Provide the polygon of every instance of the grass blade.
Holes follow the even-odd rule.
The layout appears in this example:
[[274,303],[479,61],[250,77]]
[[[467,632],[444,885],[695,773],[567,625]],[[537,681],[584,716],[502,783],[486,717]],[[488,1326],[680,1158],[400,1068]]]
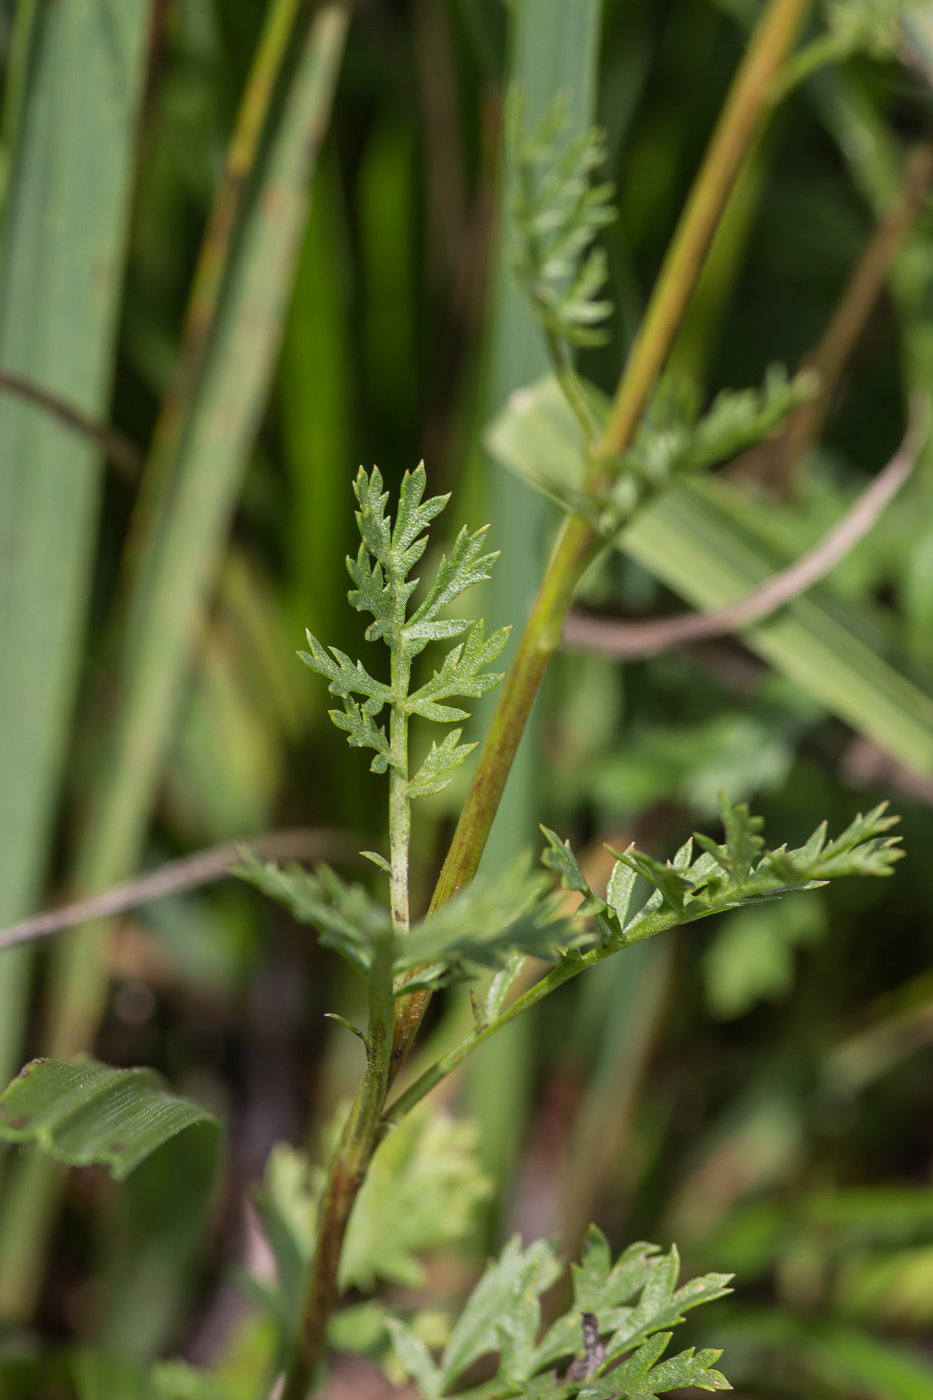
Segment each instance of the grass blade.
[[[99,890],[130,874],[138,858],[196,632],[219,566],[224,540],[273,372],[295,264],[307,214],[310,177],[329,114],[349,17],[344,5],[327,5],[298,27],[296,52],[285,55],[290,78],[272,119],[252,146],[261,162],[227,246],[223,275],[216,278],[216,311],[206,335],[195,381],[189,384],[176,436],[165,428],[166,439],[178,446],[166,459],[155,454],[132,536],[136,551],[117,673],[116,701],[76,859],[75,884],[83,894]],[[33,1159],[17,1176],[0,1217],[0,1313],[21,1318],[31,1313],[41,1275],[44,1236],[50,1226],[56,1181],[42,1159]],[[94,924],[75,933],[58,951],[53,965],[48,1039],[52,1056],[66,1060],[93,1040],[108,987],[107,925]]]
[[[591,123],[595,111],[601,0],[582,0],[571,8],[557,0],[526,0],[513,11],[511,77],[525,94],[527,130],[532,130],[558,92],[567,93],[569,120],[575,133]],[[477,1056],[469,1071],[467,1092],[470,1111],[481,1121],[483,1160],[501,1188],[505,1183],[523,1130],[532,1066],[529,1024],[516,1022]],[[512,649],[538,586],[543,562],[547,505],[534,491],[493,462],[487,475],[488,518],[509,523],[508,544],[492,577],[491,627],[513,623]],[[549,362],[543,336],[508,268],[507,229],[498,257],[490,336],[486,410],[497,413],[514,392],[547,370]],[[523,845],[537,837],[539,764],[536,752],[535,720],[533,716],[512,767],[488,848],[497,865],[506,865]]]
[[35,1060],[27,1065],[0,1096],[0,1137],[9,1142],[35,1145],[61,1164],[76,1167],[103,1164],[114,1178],[122,1181],[148,1157],[171,1138],[197,1124],[208,1125],[217,1133],[220,1124],[214,1115],[190,1101],[166,1092],[153,1072],[146,1069],[116,1070],[87,1058],[72,1065],[49,1060]]
[[[870,613],[843,604],[820,588],[795,599],[775,615],[742,633],[743,641],[775,668],[795,681],[830,710],[912,770],[927,775],[933,772],[933,681],[928,694],[887,659],[885,641]],[[714,612],[743,596],[789,561],[775,551],[766,512],[716,477],[680,483],[642,512],[620,537],[619,546],[696,608]],[[487,442],[498,459],[516,471],[554,481],[573,482],[579,470],[579,435],[574,421],[553,381],[546,381],[517,396],[490,429]]]
[[[246,212],[241,237],[235,242],[201,376],[191,398],[169,492],[138,567],[126,617],[124,647],[119,670],[119,700],[101,770],[102,775],[77,861],[77,884],[81,890],[98,890],[130,873],[139,854],[197,628],[217,572],[229,522],[269,388],[308,206],[309,177],[330,109],[347,23],[347,10],[330,5],[319,12],[305,40],[303,54],[288,93],[263,177]],[[96,1025],[106,988],[105,940],[99,927],[78,934],[64,951],[57,969],[51,1053],[65,1058],[86,1046]]]
[[[112,12],[85,5],[48,6],[22,36],[17,50],[16,113],[7,112],[5,135],[16,144],[6,202],[0,294],[0,365],[65,399],[89,417],[104,417],[108,401],[128,218],[133,156],[150,8],[148,0],[127,0]],[[0,399],[0,765],[0,918],[15,919],[34,907],[40,892],[77,677],[95,539],[100,472],[98,454],[39,408],[3,395]],[[16,1066],[28,996],[29,951],[19,949],[0,960],[0,1074],[4,1083]],[[31,8],[22,6],[23,25]]]

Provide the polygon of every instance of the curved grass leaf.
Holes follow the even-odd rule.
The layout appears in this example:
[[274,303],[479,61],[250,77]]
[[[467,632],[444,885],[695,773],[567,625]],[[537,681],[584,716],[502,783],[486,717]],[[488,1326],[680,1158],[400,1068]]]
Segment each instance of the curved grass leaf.
[[122,1180],[169,1139],[198,1125],[215,1135],[219,1146],[220,1124],[215,1116],[189,1100],[171,1094],[163,1088],[157,1075],[148,1069],[115,1070],[89,1058],[71,1064],[48,1059],[33,1059],[0,1096],[0,1137],[9,1142],[34,1145],[50,1157],[67,1166],[104,1165],[115,1179]]
[[[94,418],[105,416],[111,380],[131,192],[138,110],[145,79],[146,40],[152,7],[148,0],[125,0],[115,7],[70,4],[40,7],[20,84],[22,100],[14,151],[3,153],[3,178],[8,174],[0,274],[0,363]],[[0,911],[5,922],[29,913],[39,897],[79,667],[83,629],[93,567],[100,475],[99,453],[36,407],[3,394],[0,404],[0,719]],[[0,965],[0,1083],[14,1073],[22,1058],[21,1033],[29,1002],[26,981],[31,953],[24,949],[5,954]]]
[[[933,774],[933,681],[923,690],[894,665],[881,648],[864,641],[866,616],[832,598],[825,590],[814,589],[740,635],[749,648],[835,714],[916,773]],[[709,611],[721,608],[752,589],[788,560],[777,558],[762,529],[756,530],[756,508],[721,480],[682,481],[646,508],[617,540],[620,548],[696,608]],[[579,480],[580,431],[556,383],[549,377],[517,393],[489,429],[485,443],[500,464],[562,501]]]

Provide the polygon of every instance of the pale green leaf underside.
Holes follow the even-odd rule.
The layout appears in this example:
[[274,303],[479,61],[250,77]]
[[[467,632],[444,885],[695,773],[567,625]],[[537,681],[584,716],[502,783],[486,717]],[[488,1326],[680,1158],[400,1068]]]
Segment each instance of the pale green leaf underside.
[[69,1064],[43,1058],[30,1062],[0,1096],[0,1138],[13,1143],[32,1144],[57,1161],[68,1166],[104,1165],[115,1179],[123,1179],[169,1139],[198,1124],[220,1137],[220,1124],[215,1116],[196,1104],[165,1091],[155,1073],[146,1069],[116,1070],[88,1058]]

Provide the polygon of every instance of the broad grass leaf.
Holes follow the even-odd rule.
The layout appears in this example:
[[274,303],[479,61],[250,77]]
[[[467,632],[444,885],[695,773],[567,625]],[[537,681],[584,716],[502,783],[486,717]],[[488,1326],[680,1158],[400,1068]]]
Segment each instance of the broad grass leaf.
[[9,1142],[34,1145],[60,1163],[70,1166],[104,1165],[116,1180],[122,1180],[174,1135],[196,1127],[220,1137],[220,1121],[207,1110],[164,1089],[158,1076],[149,1069],[117,1070],[86,1057],[71,1064],[43,1058],[30,1062],[0,1096],[0,1137]]

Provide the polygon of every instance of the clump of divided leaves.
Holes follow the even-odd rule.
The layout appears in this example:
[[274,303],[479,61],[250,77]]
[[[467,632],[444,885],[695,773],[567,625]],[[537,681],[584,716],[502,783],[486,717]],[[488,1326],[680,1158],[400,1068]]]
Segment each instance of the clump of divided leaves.
[[525,104],[521,92],[513,90],[509,103],[508,124],[510,157],[513,173],[511,185],[511,214],[513,230],[509,254],[514,275],[528,296],[542,326],[554,345],[592,346],[604,343],[609,335],[601,324],[612,311],[612,303],[597,297],[609,277],[605,251],[594,243],[599,230],[617,218],[611,200],[615,190],[611,181],[593,185],[590,177],[606,160],[605,135],[599,127],[591,127],[574,136],[568,132],[568,100],[561,94],[550,106],[532,134],[524,134]]
[[[657,1246],[639,1242],[628,1247],[613,1265],[605,1235],[592,1226],[584,1243],[582,1263],[573,1266],[573,1306],[542,1334],[540,1297],[563,1273],[563,1265],[549,1241],[537,1241],[524,1251],[517,1236],[511,1240],[498,1260],[490,1263],[466,1305],[437,1363],[423,1342],[401,1323],[390,1323],[396,1353],[426,1400],[438,1400],[453,1393],[489,1400],[505,1400],[509,1397],[547,1397],[551,1400],[610,1400],[615,1397],[644,1400],[670,1390],[693,1386],[708,1390],[730,1389],[727,1379],[713,1367],[721,1351],[690,1348],[662,1362],[674,1328],[688,1310],[729,1293],[730,1274],[708,1274],[677,1288],[680,1263],[676,1247],[661,1256]],[[466,1391],[458,1387],[476,1361],[497,1353],[496,1377]]]
[[[408,726],[413,717],[459,725],[466,716],[450,699],[481,694],[499,680],[484,668],[502,651],[503,631],[486,640],[482,623],[448,618],[445,609],[471,584],[487,577],[496,556],[482,553],[486,532],[462,532],[418,604],[412,602],[418,583],[408,575],[425,550],[424,530],[444,506],[444,498],[423,499],[425,476],[421,468],[404,479],[394,524],[378,472],[359,474],[356,485],[362,546],[348,564],[354,585],[349,600],[375,617],[367,636],[385,643],[391,655],[389,683],[312,637],[304,658],[344,703],[331,716],[353,746],[373,748],[375,770],[389,773],[389,860],[373,857],[390,878],[389,907],[362,883],[348,884],[331,869],[280,868],[245,855],[240,874],[318,930],[321,942],[339,952],[369,985],[370,1024],[364,1033],[368,1081],[378,1088],[373,1141],[398,1124],[439,1080],[515,1015],[594,963],[663,930],[850,875],[887,876],[900,853],[883,805],[830,841],[823,823],[803,847],[766,849],[759,818],[721,798],[724,842],[698,834],[666,862],[631,847],[617,856],[605,894],[592,890],[569,844],[545,827],[544,871],[533,872],[527,856],[494,880],[479,879],[449,903],[413,923],[409,919],[407,872],[411,800],[441,787],[469,750],[457,727],[431,749],[421,768],[409,775]],[[721,1389],[727,1382],[711,1367],[719,1353],[686,1353],[662,1362],[671,1327],[687,1308],[722,1294],[727,1279],[715,1275],[676,1291],[677,1251],[659,1260],[653,1246],[635,1245],[611,1268],[606,1243],[594,1232],[575,1276],[575,1305],[541,1338],[539,1295],[555,1281],[561,1268],[551,1247],[541,1242],[524,1251],[514,1241],[480,1281],[440,1355],[401,1319],[386,1317],[398,1359],[428,1398],[445,1396],[487,1354],[499,1355],[497,1376],[474,1392],[486,1399],[511,1396],[643,1397],[690,1384]],[[469,1035],[386,1107],[392,999],[418,988],[435,990],[495,971]],[[464,636],[429,679],[412,689],[412,660],[430,643]],[[528,955],[551,961],[553,969],[520,997],[508,1000]],[[559,886],[584,896],[569,916]],[[297,1301],[287,1310],[297,1328]],[[377,722],[388,709],[388,730]]]
[[[352,746],[373,749],[372,767],[389,775],[389,860],[372,857],[389,879],[388,904],[363,883],[349,884],[329,868],[277,867],[245,854],[239,873],[318,930],[321,942],[341,954],[368,985],[369,1022],[362,1035],[367,1058],[362,1085],[327,1172],[316,1172],[294,1154],[275,1155],[259,1206],[277,1264],[277,1286],[254,1291],[277,1335],[263,1387],[279,1367],[304,1379],[294,1368],[318,1293],[313,1285],[340,1169],[364,1186],[341,1225],[322,1337],[344,1348],[359,1349],[414,1379],[426,1400],[437,1400],[470,1384],[473,1365],[496,1366],[495,1375],[466,1393],[488,1400],[546,1396],[640,1400],[686,1386],[726,1388],[714,1351],[686,1351],[664,1361],[671,1330],[688,1309],[723,1294],[728,1278],[714,1274],[677,1288],[677,1251],[661,1257],[653,1245],[633,1244],[613,1266],[603,1237],[591,1230],[582,1264],[574,1269],[574,1305],[541,1336],[540,1298],[562,1269],[550,1244],[510,1245],[486,1271],[452,1329],[432,1315],[400,1316],[376,1299],[333,1311],[343,1289],[371,1290],[379,1279],[411,1283],[420,1278],[415,1251],[463,1232],[487,1185],[446,1130],[406,1140],[421,1144],[413,1157],[404,1144],[412,1112],[438,1082],[506,1023],[596,962],[676,926],[852,875],[887,876],[901,853],[883,804],[828,841],[824,823],[801,848],[766,848],[761,819],[721,797],[722,842],[698,833],[667,862],[631,847],[617,856],[605,892],[592,888],[568,842],[546,827],[542,871],[526,857],[492,880],[478,879],[449,903],[412,923],[409,912],[408,865],[411,801],[442,788],[472,747],[460,742],[465,712],[451,701],[481,695],[499,681],[488,669],[506,642],[505,630],[486,638],[482,622],[450,617],[448,608],[469,586],[488,577],[496,556],[484,552],[486,531],[462,531],[417,602],[418,580],[409,575],[426,550],[426,528],[447,502],[442,496],[426,499],[422,467],[404,478],[394,523],[378,471],[360,472],[356,483],[362,544],[350,567],[352,604],[373,614],[369,640],[382,640],[390,654],[388,681],[313,638],[304,658],[343,703],[332,715]],[[192,1127],[174,1099],[153,1128],[153,1085],[136,1093],[132,1077],[88,1066],[69,1070],[65,1093],[60,1066],[45,1060],[7,1090],[0,1105],[0,1136],[41,1146],[66,1162],[101,1162],[116,1171],[111,1140],[118,1113],[121,1141],[130,1142],[137,1118],[146,1122],[146,1152]],[[431,991],[493,972],[465,1037],[394,1100],[388,1103],[396,998],[418,988]],[[409,763],[409,728],[414,718],[453,726],[412,774]],[[162,1400],[207,1393],[191,1369],[173,1362],[155,1377]],[[454,642],[431,677],[412,684],[413,662],[431,642]],[[513,991],[529,955],[550,962],[552,969],[519,996]],[[423,1204],[444,1180],[453,1184],[456,1208],[425,1215]],[[571,914],[564,890],[583,896]],[[227,1395],[212,1379],[210,1395]],[[404,1164],[392,1177],[393,1154]]]
[[[396,1371],[412,1377],[426,1400],[463,1392],[485,1400],[546,1397],[640,1400],[686,1386],[728,1388],[710,1349],[661,1359],[684,1312],[727,1291],[728,1275],[709,1275],[678,1288],[678,1254],[635,1243],[613,1264],[606,1239],[592,1229],[573,1277],[573,1305],[542,1334],[541,1296],[563,1269],[551,1244],[511,1242],[487,1269],[451,1330],[399,1315],[375,1300],[334,1310],[344,1290],[371,1291],[378,1281],[419,1283],[417,1251],[462,1233],[487,1184],[446,1130],[412,1133],[414,1110],[433,1087],[508,1022],[591,965],[668,929],[852,875],[887,876],[900,854],[883,804],[829,841],[824,823],[801,848],[766,848],[759,818],[721,797],[722,843],[698,833],[667,862],[631,847],[617,857],[605,891],[592,888],[569,844],[546,827],[541,871],[527,854],[495,879],[478,879],[449,902],[412,922],[409,891],[411,804],[444,788],[475,745],[462,741],[463,701],[481,697],[502,679],[491,669],[506,644],[507,628],[486,636],[483,622],[450,615],[464,591],[489,578],[497,556],[485,551],[488,529],[462,530],[425,585],[412,573],[426,553],[429,529],[448,497],[425,497],[426,473],[421,465],[403,479],[393,520],[380,471],[359,471],[355,484],[361,545],[349,562],[351,605],[373,617],[365,636],[388,649],[387,678],[309,635],[304,658],[341,704],[330,715],[352,747],[372,750],[371,769],[388,777],[388,856],[363,852],[388,879],[388,900],[326,868],[278,867],[244,853],[238,873],[318,931],[321,943],[342,955],[367,985],[369,1022],[364,1030],[342,1022],[364,1040],[366,1068],[325,1173],[294,1152],[275,1153],[257,1202],[277,1266],[276,1282],[252,1290],[276,1330],[273,1373],[257,1380],[256,1395],[268,1393],[275,1372],[285,1368],[283,1400],[301,1400],[318,1377],[325,1342],[386,1359],[390,1336]],[[771,373],[762,390],[727,391],[701,416],[698,400],[664,380],[628,451],[595,476],[587,470],[606,405],[572,368],[573,347],[597,342],[610,305],[599,297],[606,265],[595,238],[610,217],[610,185],[590,185],[604,152],[598,131],[568,138],[565,107],[557,104],[531,138],[522,137],[520,109],[512,108],[513,267],[546,334],[558,383],[582,431],[579,478],[545,486],[566,510],[587,516],[606,540],[652,495],[689,471],[711,466],[771,432],[814,387],[810,379]],[[0,1137],[36,1144],[62,1161],[129,1169],[126,1144],[151,1152],[171,1138],[203,1137],[206,1120],[157,1088],[89,1064],[68,1071],[45,1060],[7,1090],[0,1104]],[[490,975],[468,1033],[390,1103],[398,998]],[[220,1382],[174,1362],[155,1377],[160,1397],[233,1397]],[[409,743],[413,720],[450,726],[413,771]],[[442,1180],[455,1183],[456,1210],[424,1210]],[[530,956],[551,968],[520,995],[516,986]],[[422,652],[437,643],[451,645],[430,677],[420,670]],[[466,1391],[479,1362],[486,1378]],[[567,890],[582,897],[570,913]]]

